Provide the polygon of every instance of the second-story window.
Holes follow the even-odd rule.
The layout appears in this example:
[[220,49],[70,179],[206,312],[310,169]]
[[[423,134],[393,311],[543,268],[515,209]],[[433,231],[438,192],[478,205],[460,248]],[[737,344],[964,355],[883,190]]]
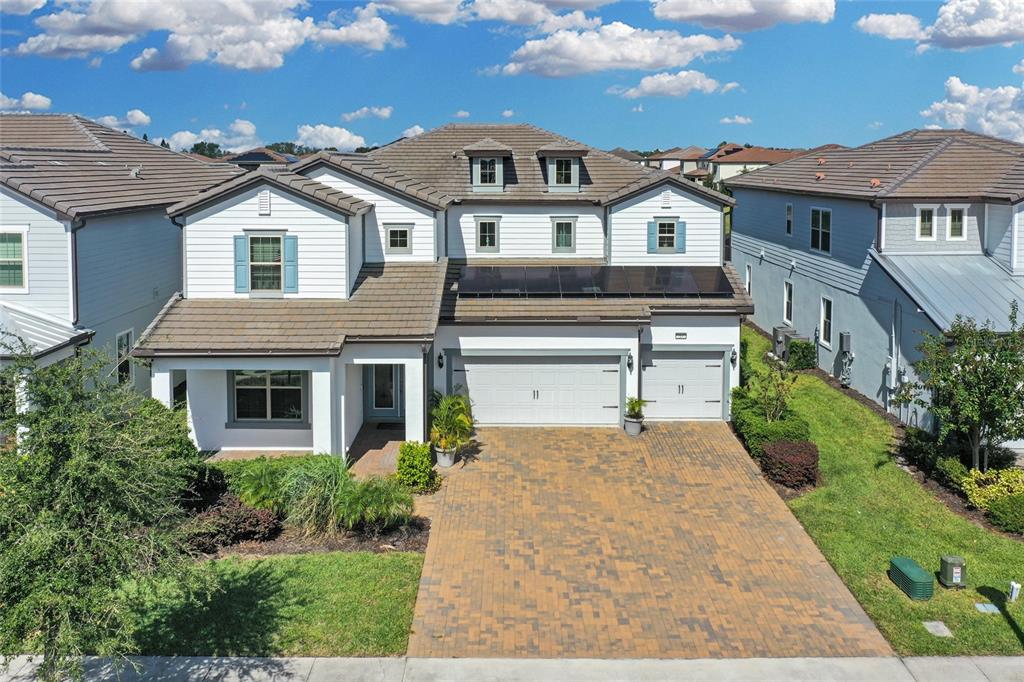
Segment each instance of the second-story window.
[[571,218],[557,218],[553,220],[553,251],[559,253],[575,252],[575,220]]
[[498,220],[491,218],[477,219],[477,252],[498,252]]
[[934,209],[930,208],[922,208],[918,210],[918,240],[931,240],[935,239],[934,222]]
[[555,185],[572,185],[572,171],[573,163],[572,159],[565,158],[555,159]]
[[950,209],[949,218],[949,225],[948,238],[952,240],[965,239],[964,224],[964,209],[959,208]]
[[481,158],[479,161],[479,184],[484,185],[497,185],[497,159],[493,158]]
[[786,207],[786,235],[792,235],[793,229],[793,204],[787,202]]
[[386,225],[386,247],[385,252],[389,254],[407,254],[412,253],[411,238],[412,225]]
[[278,236],[249,236],[249,249],[250,261],[249,265],[250,277],[250,291],[282,291],[282,238]]
[[659,221],[657,227],[657,246],[659,250],[674,251],[676,244],[676,223],[673,221]]
[[26,285],[25,273],[26,269],[25,256],[25,232],[14,232],[0,231],[0,289],[23,289]]
[[826,253],[831,253],[831,211],[827,209],[822,209],[816,208],[811,210],[811,222],[810,249]]

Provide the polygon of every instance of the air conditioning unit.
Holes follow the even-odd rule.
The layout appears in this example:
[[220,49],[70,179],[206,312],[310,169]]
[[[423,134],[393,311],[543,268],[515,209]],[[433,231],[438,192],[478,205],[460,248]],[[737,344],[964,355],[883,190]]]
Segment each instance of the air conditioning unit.
[[772,338],[773,342],[772,347],[773,354],[778,358],[782,358],[785,352],[786,346],[785,338],[787,334],[795,334],[796,330],[789,326],[778,326],[773,327]]
[[794,331],[786,333],[784,336],[784,353],[781,357],[788,362],[789,358],[789,346],[792,341],[797,340],[809,342],[809,338],[807,336],[798,334]]

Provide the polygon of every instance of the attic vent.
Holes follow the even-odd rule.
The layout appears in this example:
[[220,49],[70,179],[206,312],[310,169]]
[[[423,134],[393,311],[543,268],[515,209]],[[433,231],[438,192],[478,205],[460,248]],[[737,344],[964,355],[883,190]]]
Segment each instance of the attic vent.
[[815,177],[816,181],[820,181],[824,179],[826,177],[825,173],[821,172],[816,172]]
[[882,184],[881,183],[880,179],[876,178],[871,178],[870,183],[871,187],[878,187]]
[[267,216],[271,215],[271,199],[269,190],[261,190],[258,195],[258,215],[263,216]]
[[670,190],[664,190],[661,195],[661,208],[666,209],[670,209],[672,206],[672,195]]
[[824,157],[819,157],[815,160],[817,161],[817,165],[821,166],[826,164],[826,158]]

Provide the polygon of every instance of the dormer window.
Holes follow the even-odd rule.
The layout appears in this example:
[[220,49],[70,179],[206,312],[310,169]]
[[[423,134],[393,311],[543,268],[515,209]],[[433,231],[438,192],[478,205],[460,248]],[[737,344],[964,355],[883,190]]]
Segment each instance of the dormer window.
[[501,192],[504,188],[504,163],[511,162],[512,150],[505,145],[490,138],[486,138],[463,148],[463,152],[469,157],[473,190],[477,192]]
[[543,146],[536,152],[542,162],[542,166],[546,177],[549,192],[579,192],[581,183],[582,159],[589,153],[587,148],[568,142],[558,142]]
[[481,158],[479,161],[479,185],[497,185],[497,158]]
[[557,158],[554,163],[555,176],[554,181],[555,185],[562,186],[569,186],[573,184],[573,159],[569,158]]

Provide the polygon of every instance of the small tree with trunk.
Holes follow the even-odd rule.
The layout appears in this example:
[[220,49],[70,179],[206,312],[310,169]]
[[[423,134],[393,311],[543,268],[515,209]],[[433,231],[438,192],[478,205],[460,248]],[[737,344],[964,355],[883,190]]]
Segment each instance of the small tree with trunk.
[[127,388],[110,381],[104,368],[110,359],[94,350],[45,367],[38,367],[21,342],[11,363],[0,371],[3,386],[16,387],[18,409],[3,410],[0,432],[17,435],[0,448],[0,654],[29,653],[43,655],[39,676],[47,680],[81,676],[80,655],[93,654],[118,658],[133,652],[133,619],[130,600],[123,592],[128,584],[142,589],[168,576],[186,580],[196,576],[181,533],[182,501],[196,453],[183,448],[188,430],[179,415]]
[[1024,438],[1024,329],[1018,323],[1018,306],[1015,300],[1010,307],[1010,331],[1001,333],[995,331],[989,321],[980,326],[971,318],[957,317],[945,335],[926,334],[918,349],[924,357],[912,365],[920,379],[903,385],[896,397],[897,402],[906,404],[912,402],[931,410],[938,424],[938,437],[943,440],[951,433],[961,434],[970,446],[972,467],[983,471],[988,468],[988,450],[1007,440]]

